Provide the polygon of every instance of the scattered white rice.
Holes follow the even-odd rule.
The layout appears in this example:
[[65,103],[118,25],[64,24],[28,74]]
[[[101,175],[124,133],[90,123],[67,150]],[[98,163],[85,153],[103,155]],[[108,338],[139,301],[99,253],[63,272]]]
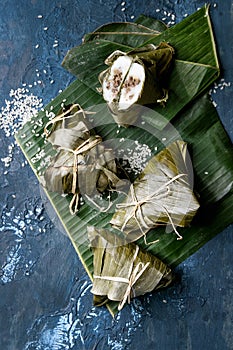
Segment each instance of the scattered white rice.
[[231,86],[231,82],[226,82],[224,78],[221,78],[219,82],[218,83],[216,82],[214,83],[212,88],[209,90],[209,94],[214,107],[216,108],[218,105],[214,99],[214,95],[217,93],[219,92],[217,91],[222,91],[226,88],[230,87]]
[[23,87],[24,88],[19,88],[15,90],[11,90],[9,95],[10,99],[5,101],[5,107],[2,107],[0,113],[0,127],[4,132],[6,137],[14,136],[17,131],[21,127],[29,120],[35,115],[36,115],[39,109],[43,106],[42,99],[39,98],[31,93],[30,93],[28,89]]
[[[136,175],[140,174],[145,167],[149,159],[152,155],[151,149],[150,149],[148,145],[144,144],[140,144],[138,141],[134,141],[134,146],[129,147],[131,148],[124,147],[118,150],[118,157],[121,158],[126,161],[126,162],[122,164],[125,166],[125,170],[128,171],[132,171]],[[122,141],[122,146],[124,146],[124,139],[120,139],[121,143]],[[129,167],[128,169],[127,167],[127,161],[128,161]]]
[[[1,108],[0,113],[0,129],[4,131],[6,137],[9,138],[8,151],[7,155],[1,159],[5,166],[5,167],[9,167],[13,158],[13,154],[16,142],[13,138],[17,131],[27,122],[32,119],[32,117],[36,115],[43,105],[42,100],[36,96],[29,92],[27,88],[23,87],[15,90],[12,89],[9,94],[9,99],[5,101],[5,106]],[[24,135],[21,136],[24,137]]]

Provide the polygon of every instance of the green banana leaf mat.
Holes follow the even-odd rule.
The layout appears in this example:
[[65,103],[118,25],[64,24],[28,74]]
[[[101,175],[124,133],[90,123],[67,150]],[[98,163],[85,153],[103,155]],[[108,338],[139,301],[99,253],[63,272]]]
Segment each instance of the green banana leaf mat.
[[[85,36],[82,45],[70,50],[61,64],[78,78],[72,84],[19,130],[16,138],[29,163],[39,180],[50,158],[55,152],[52,147],[42,136],[44,126],[48,120],[48,115],[51,111],[57,114],[63,104],[79,103],[83,109],[93,109],[98,112],[94,115],[96,133],[111,144],[121,139],[137,140],[141,144],[147,144],[154,155],[173,141],[181,139],[187,142],[194,169],[194,188],[198,195],[201,207],[191,226],[179,230],[184,239],[178,241],[174,233],[165,233],[162,227],[149,232],[147,241],[159,239],[156,244],[146,245],[142,238],[137,242],[141,247],[155,255],[173,268],[187,258],[232,222],[233,202],[232,190],[233,174],[233,158],[232,145],[224,129],[213,105],[205,93],[210,85],[219,75],[219,66],[207,5],[170,29],[159,21],[141,15],[135,23],[114,23],[105,25]],[[103,99],[96,89],[99,85],[98,74],[106,68],[104,61],[115,49],[126,52],[149,43],[158,44],[162,41],[166,41],[175,48],[176,57],[169,84],[169,98],[165,107],[155,106],[147,113],[143,113],[141,125],[121,129],[116,125],[108,112]],[[87,226],[108,227],[113,213],[101,212],[88,203],[82,205],[77,215],[71,216],[69,209],[69,200],[55,193],[46,193],[61,221],[90,278],[92,279],[93,267],[93,255],[87,240]],[[111,302],[107,305],[113,316],[117,311],[117,303]]]

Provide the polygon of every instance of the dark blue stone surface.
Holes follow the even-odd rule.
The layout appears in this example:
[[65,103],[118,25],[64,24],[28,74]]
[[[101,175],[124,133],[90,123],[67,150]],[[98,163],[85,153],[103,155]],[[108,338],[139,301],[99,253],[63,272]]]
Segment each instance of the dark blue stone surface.
[[[58,350],[62,349],[134,350],[155,349],[162,350],[233,349],[233,281],[232,258],[233,254],[232,237],[233,226],[229,227],[177,268],[179,279],[172,287],[155,294],[136,299],[113,320],[106,308],[92,308],[91,284],[68,238],[60,231],[58,222],[51,219],[37,181],[29,166],[24,163],[24,158],[19,148],[10,145],[14,144],[13,131],[8,136],[4,130],[0,129],[0,340],[0,350]],[[44,105],[58,94],[59,90],[69,85],[73,77],[61,67],[61,62],[68,49],[79,44],[84,34],[107,22],[132,20],[142,13],[166,21],[171,21],[170,13],[175,14],[177,23],[187,14],[191,14],[199,7],[204,6],[205,1],[169,0],[128,1],[100,0],[50,0],[0,0],[0,92],[2,112],[10,99],[9,94],[11,89],[15,90],[25,84],[29,92],[43,99]],[[232,0],[227,0],[212,1],[211,14],[222,70],[222,75],[212,96],[217,105],[219,115],[231,138],[233,138],[233,89],[230,85],[233,81],[232,49],[233,45],[232,28]],[[9,166],[2,160],[12,154]]]

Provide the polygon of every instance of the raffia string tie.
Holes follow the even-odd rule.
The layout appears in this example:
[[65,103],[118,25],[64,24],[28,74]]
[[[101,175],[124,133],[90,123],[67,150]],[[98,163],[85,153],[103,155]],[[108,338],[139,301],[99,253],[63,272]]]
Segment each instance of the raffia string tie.
[[[132,213],[130,213],[126,218],[121,228],[122,232],[131,218],[134,218],[138,225],[140,230],[144,236],[145,238],[145,233],[142,228],[141,225],[142,224],[144,228],[149,229],[151,229],[150,228],[145,221],[142,213],[141,206],[146,203],[149,203],[153,201],[153,199],[159,199],[158,197],[162,198],[166,197],[167,193],[168,192],[164,193],[164,190],[168,189],[168,186],[172,183],[178,179],[188,175],[183,173],[175,176],[168,181],[153,193],[145,197],[138,201],[135,193],[133,184],[132,183],[130,187],[132,200],[130,202],[117,204],[116,206],[118,209],[130,207],[134,207]],[[182,237],[175,228],[175,226],[171,217],[167,209],[163,206],[162,207],[165,211],[172,226],[174,230],[178,237],[177,239],[182,239]],[[137,215],[137,211],[138,213],[139,220],[138,221]]]
[[137,281],[148,267],[150,263],[148,261],[145,265],[141,262],[139,262],[134,268],[134,263],[138,254],[139,250],[139,246],[136,246],[136,249],[130,266],[128,274],[128,278],[119,277],[113,276],[99,276],[95,275],[92,277],[100,279],[105,280],[122,283],[127,283],[128,285],[126,289],[125,293],[121,301],[118,306],[118,310],[120,311],[124,306],[128,299],[128,303],[130,303],[131,291],[133,287]]
[[[70,204],[69,208],[72,215],[76,213],[79,199],[79,197],[76,192],[77,191],[78,171],[78,163],[77,159],[78,155],[88,151],[94,147],[98,144],[102,142],[102,138],[100,136],[96,135],[96,136],[90,138],[86,140],[79,146],[74,150],[66,148],[59,148],[69,152],[70,152],[74,154],[73,167],[73,176],[71,193],[73,194],[73,197]],[[73,207],[74,205],[75,209],[73,211]]]
[[47,137],[49,136],[51,132],[49,129],[49,127],[60,121],[64,121],[66,119],[75,117],[74,116],[74,114],[70,114],[75,108],[79,108],[78,109],[76,113],[82,113],[84,118],[86,118],[86,114],[95,114],[96,112],[87,111],[83,110],[81,106],[78,104],[73,104],[70,108],[61,113],[50,120],[48,122],[45,126],[44,129],[45,136]]

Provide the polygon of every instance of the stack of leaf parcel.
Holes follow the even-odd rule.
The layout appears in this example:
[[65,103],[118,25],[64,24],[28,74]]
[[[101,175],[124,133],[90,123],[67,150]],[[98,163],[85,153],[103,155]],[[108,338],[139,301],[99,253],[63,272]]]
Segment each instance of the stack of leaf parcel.
[[80,186],[83,194],[90,195],[97,191],[103,193],[107,188],[114,187],[119,180],[117,176],[117,167],[112,149],[107,149],[101,144],[102,140],[100,136],[95,134],[91,126],[86,117],[86,113],[79,105],[74,104],[60,113],[46,124],[44,131],[47,139],[58,151],[52,162],[46,170],[43,179],[43,183],[48,191],[56,192],[62,194],[72,194],[72,199],[69,206],[71,214],[75,214],[78,210],[80,198]]

